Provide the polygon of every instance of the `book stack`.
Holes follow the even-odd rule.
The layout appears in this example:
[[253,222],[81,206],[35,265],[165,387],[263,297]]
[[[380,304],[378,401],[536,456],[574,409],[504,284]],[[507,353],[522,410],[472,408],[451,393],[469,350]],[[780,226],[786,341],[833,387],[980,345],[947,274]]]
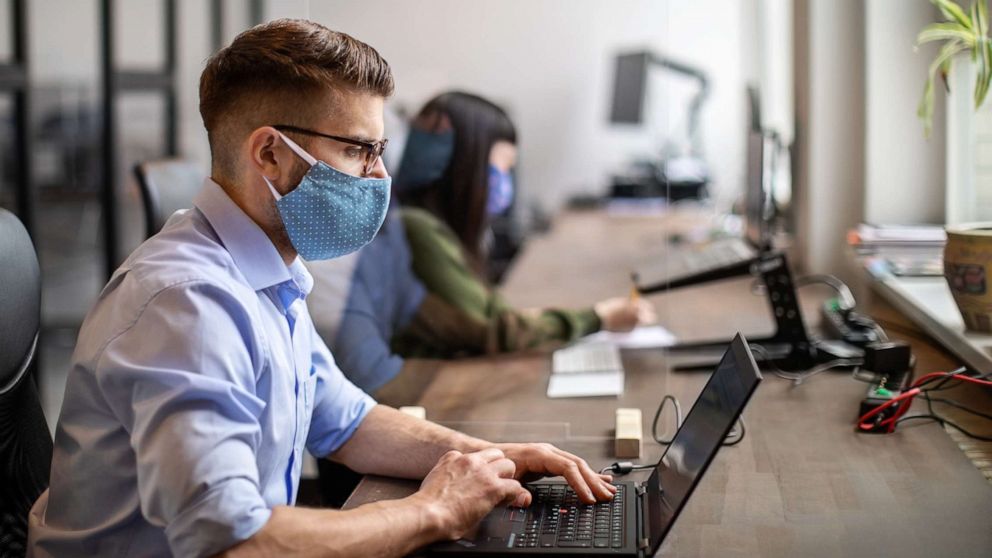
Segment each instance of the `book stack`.
[[885,270],[897,276],[943,276],[943,267],[942,256],[947,237],[943,226],[933,225],[882,225],[862,224],[848,234],[848,242],[860,256],[873,258],[876,265],[884,266]]

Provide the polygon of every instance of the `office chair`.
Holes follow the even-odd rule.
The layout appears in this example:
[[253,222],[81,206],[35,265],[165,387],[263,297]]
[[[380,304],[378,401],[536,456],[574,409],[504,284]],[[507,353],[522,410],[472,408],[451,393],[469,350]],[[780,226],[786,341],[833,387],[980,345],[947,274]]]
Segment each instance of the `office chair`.
[[31,240],[20,221],[10,212],[0,209],[0,294],[0,556],[23,556],[25,552],[28,513],[32,505],[48,484],[53,445],[35,383],[29,371],[37,348],[40,319],[40,274],[38,262]]
[[180,159],[166,159],[155,161],[149,161],[137,164],[134,168],[141,196],[146,225],[146,238],[155,235],[175,211],[192,207],[193,199],[202,186],[205,175],[203,171],[191,162]]

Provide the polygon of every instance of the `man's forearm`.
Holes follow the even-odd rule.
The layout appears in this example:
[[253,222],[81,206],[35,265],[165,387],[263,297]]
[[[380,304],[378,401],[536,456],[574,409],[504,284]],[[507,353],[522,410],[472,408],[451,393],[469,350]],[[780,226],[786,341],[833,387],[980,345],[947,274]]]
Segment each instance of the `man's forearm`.
[[450,450],[471,452],[490,447],[490,443],[460,433],[427,421],[419,420],[382,405],[377,405],[368,415],[350,439],[331,458],[361,473],[416,479],[421,479],[432,469],[442,455]]
[[420,493],[401,500],[371,503],[349,511],[311,509],[280,506],[273,509],[269,521],[251,538],[224,552],[220,556],[233,558],[278,556],[291,557],[319,557],[402,556],[443,536],[442,517]]

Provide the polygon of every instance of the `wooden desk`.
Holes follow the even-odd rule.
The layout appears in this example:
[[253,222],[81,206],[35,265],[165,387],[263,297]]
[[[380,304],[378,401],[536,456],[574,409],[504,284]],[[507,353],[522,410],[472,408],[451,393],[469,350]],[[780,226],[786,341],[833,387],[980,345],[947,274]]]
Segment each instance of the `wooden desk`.
[[[867,387],[844,373],[823,373],[798,387],[769,373],[745,412],[748,435],[740,445],[722,449],[659,552],[665,556],[992,556],[992,488],[941,428],[933,424],[908,427],[888,436],[860,435],[853,431],[854,416]],[[689,406],[704,384],[708,374],[669,371],[674,358],[659,350],[625,351],[626,386],[621,398],[550,400],[545,396],[551,359],[545,353],[447,362],[431,373],[429,382],[415,398],[432,420],[506,424],[505,435],[513,434],[520,422],[569,423],[568,435],[552,441],[585,457],[597,469],[613,461],[610,442],[615,407],[639,407],[645,415],[643,463],[658,459],[663,449],[650,441],[650,420],[662,395],[672,393]],[[628,271],[644,258],[664,256],[663,219],[611,218],[599,213],[567,213],[557,219],[552,234],[532,240],[510,275],[505,292],[519,306],[552,305],[574,306],[629,291]],[[684,340],[730,337],[737,328],[754,337],[767,333],[772,324],[764,300],[751,294],[749,279],[683,290],[654,297],[662,322]],[[353,507],[372,500],[401,497],[416,489],[416,483],[367,477],[345,507]],[[918,344],[919,370],[946,369],[954,363],[942,351]],[[804,300],[808,322],[820,298],[814,289]]]

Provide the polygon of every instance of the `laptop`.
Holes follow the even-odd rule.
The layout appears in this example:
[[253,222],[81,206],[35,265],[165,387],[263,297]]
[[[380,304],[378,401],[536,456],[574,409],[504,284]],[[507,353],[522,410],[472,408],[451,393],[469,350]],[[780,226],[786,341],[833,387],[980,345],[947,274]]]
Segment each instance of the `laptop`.
[[618,491],[613,501],[588,505],[581,503],[572,489],[562,482],[539,482],[526,485],[533,495],[533,504],[528,508],[499,507],[484,518],[474,530],[461,539],[434,544],[426,549],[430,555],[457,556],[493,555],[530,556],[618,556],[647,557],[655,554],[755,390],[762,379],[744,336],[737,334],[662,457],[646,482],[615,481]]

